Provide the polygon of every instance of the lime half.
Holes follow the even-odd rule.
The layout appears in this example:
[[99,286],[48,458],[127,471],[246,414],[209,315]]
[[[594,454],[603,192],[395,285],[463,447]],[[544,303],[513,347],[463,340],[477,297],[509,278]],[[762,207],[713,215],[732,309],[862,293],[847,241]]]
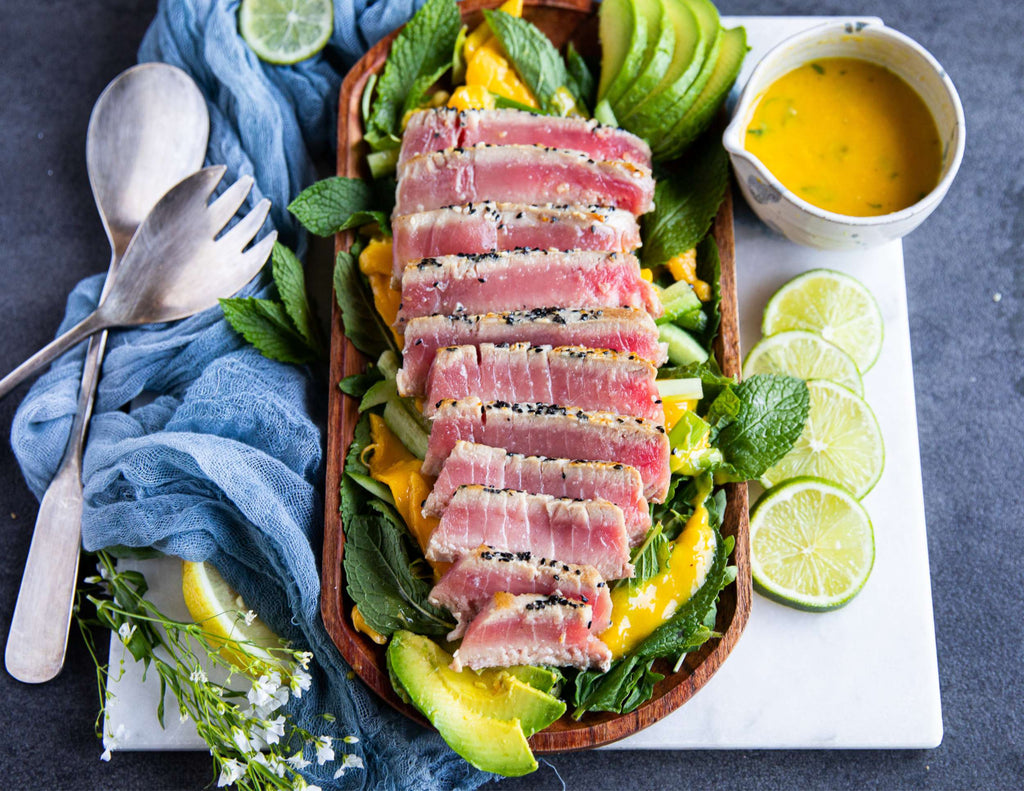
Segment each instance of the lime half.
[[855,278],[833,270],[820,269],[810,271],[793,279],[780,288],[769,301],[765,309],[761,333],[767,337],[788,330],[803,330],[816,333],[849,354],[854,359],[860,372],[865,373],[877,359],[883,341],[883,321],[877,303],[869,290]]
[[856,363],[846,352],[825,340],[819,335],[807,331],[793,330],[779,333],[763,339],[749,352],[743,366],[743,378],[757,374],[768,373],[786,374],[804,379],[825,379],[847,387],[859,395],[863,395],[863,383]]
[[274,64],[283,65],[293,64],[306,59],[323,49],[333,32],[333,5],[331,0],[242,0],[239,16],[239,29],[242,37],[261,60]]
[[858,499],[867,494],[879,479],[884,463],[884,446],[880,430],[872,410],[864,400],[849,389],[825,380],[812,380],[807,382],[810,398],[810,409],[804,430],[788,454],[762,476],[761,482],[768,488],[794,477],[813,476],[830,480],[844,487]]
[[750,519],[751,561],[754,585],[759,592],[779,602],[799,609],[818,611],[835,609],[848,603],[862,588],[871,572],[874,559],[874,536],[869,516],[861,504],[847,492],[829,482],[813,478],[797,478],[764,493],[755,506]]

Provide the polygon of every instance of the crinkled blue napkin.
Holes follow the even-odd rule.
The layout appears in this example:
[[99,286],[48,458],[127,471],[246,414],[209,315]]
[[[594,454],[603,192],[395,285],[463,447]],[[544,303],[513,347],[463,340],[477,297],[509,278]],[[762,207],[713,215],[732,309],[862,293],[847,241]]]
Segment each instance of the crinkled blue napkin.
[[[323,421],[328,384],[307,369],[276,363],[245,347],[216,308],[181,322],[111,333],[84,460],[83,543],[90,550],[116,545],[156,548],[189,560],[210,560],[274,630],[315,653],[312,688],[291,706],[298,723],[315,734],[356,735],[361,741],[344,749],[361,755],[366,768],[334,777],[336,763],[309,767],[306,779],[324,788],[422,789],[475,787],[489,778],[461,761],[436,737],[380,703],[348,670],[321,621],[319,557],[322,543]],[[238,0],[163,0],[139,51],[139,61],[165,61],[183,69],[195,79],[210,105],[211,133],[207,162],[227,164],[226,184],[247,173],[257,180],[249,205],[266,195],[274,202],[271,219],[286,244],[302,249],[305,241],[285,206],[315,179],[314,160],[331,161],[341,78],[366,48],[406,20],[421,3],[417,0],[335,0],[335,30],[325,51],[294,67],[275,67],[260,62],[237,34]],[[16,414],[11,441],[30,487],[39,497],[54,474],[65,447],[75,407],[85,346],[64,355],[33,387]],[[71,294],[61,331],[77,322],[96,305],[103,276],[82,280]],[[143,392],[157,395],[144,406],[130,407]],[[266,277],[248,287],[251,294],[268,289]],[[326,711],[338,718],[332,725],[319,716]]]

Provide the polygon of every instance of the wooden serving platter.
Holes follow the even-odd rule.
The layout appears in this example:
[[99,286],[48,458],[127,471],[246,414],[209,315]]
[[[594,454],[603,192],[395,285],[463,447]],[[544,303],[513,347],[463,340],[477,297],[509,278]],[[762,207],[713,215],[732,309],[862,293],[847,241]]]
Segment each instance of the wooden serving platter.
[[[721,533],[734,536],[736,543],[732,561],[739,568],[736,582],[721,593],[715,628],[724,636],[708,641],[701,649],[688,655],[678,673],[663,659],[656,668],[667,677],[656,686],[653,698],[630,714],[587,713],[579,722],[565,716],[529,740],[535,752],[548,753],[596,747],[622,739],[654,723],[681,706],[707,682],[732,650],[747,622],[751,600],[747,488],[745,484],[726,485],[727,505]],[[351,442],[358,417],[357,401],[342,393],[336,384],[344,377],[361,372],[368,361],[347,341],[336,300],[332,300],[330,381],[321,612],[328,632],[357,675],[390,705],[419,723],[430,726],[422,715],[395,695],[386,670],[384,649],[353,628],[350,617],[353,602],[346,596],[342,563],[345,542],[339,510],[339,489],[345,454]],[[360,108],[362,92],[370,75],[381,72],[396,31],[373,47],[351,70],[341,86],[338,129],[338,175],[367,177]],[[721,326],[713,350],[726,375],[740,374],[739,331],[735,275],[732,202],[728,192],[712,228],[721,256]],[[598,54],[596,4],[588,0],[524,0],[524,16],[540,28],[560,48],[571,39],[584,56]],[[472,27],[483,20],[482,9],[498,7],[502,0],[465,0],[459,5],[464,21]],[[336,236],[336,249],[347,250],[353,240],[350,232]]]

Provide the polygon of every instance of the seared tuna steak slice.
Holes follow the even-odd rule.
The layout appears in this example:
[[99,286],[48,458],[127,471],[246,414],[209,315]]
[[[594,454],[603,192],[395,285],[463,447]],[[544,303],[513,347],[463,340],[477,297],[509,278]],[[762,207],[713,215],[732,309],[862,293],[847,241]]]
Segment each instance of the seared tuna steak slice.
[[403,357],[403,367],[398,374],[397,382],[400,394],[408,396],[424,395],[429,371],[438,349],[450,346],[524,342],[534,345],[569,345],[633,353],[657,366],[663,365],[667,358],[665,346],[658,342],[658,327],[646,311],[633,308],[572,309],[560,308],[545,308],[528,311],[447,316],[431,316],[412,319],[405,325]]
[[539,145],[582,152],[596,160],[622,160],[648,168],[652,165],[650,148],[643,140],[623,130],[579,117],[555,117],[508,109],[460,111],[445,108],[418,112],[411,115],[403,135],[399,163],[423,153],[454,148],[467,148],[481,143],[496,145]]
[[596,251],[577,251],[522,250],[517,251],[426,259],[406,267],[402,277],[402,305],[398,316],[400,324],[415,317],[437,314],[478,313],[532,309],[554,305],[578,308],[625,307],[643,308],[657,318],[664,312],[661,302],[651,284],[641,278],[639,262],[632,254]]
[[464,667],[475,669],[521,665],[570,666],[582,669],[595,668],[608,671],[611,660],[611,650],[592,631],[592,606],[557,595],[541,596],[526,594],[517,596],[498,592],[468,627],[460,647],[453,656],[452,669],[457,671]]
[[598,206],[532,206],[486,202],[478,204],[454,206],[395,217],[392,222],[394,250],[393,281],[399,282],[406,265],[427,258],[458,254],[476,254],[525,248],[627,252],[641,247],[640,232],[635,216],[628,211]]
[[609,502],[598,500],[581,501],[474,485],[459,487],[429,539],[425,554],[432,561],[453,562],[484,544],[511,552],[529,552],[538,557],[556,558],[563,562],[591,566],[606,580],[632,576],[633,568],[629,562],[629,547],[621,509]]
[[651,526],[649,506],[643,494],[643,485],[639,472],[633,467],[618,463],[582,461],[510,453],[504,449],[459,440],[447,459],[423,509],[426,515],[440,517],[457,488],[462,485],[477,484],[502,489],[513,489],[565,498],[606,500],[620,507],[623,512],[626,529],[632,545],[640,544]]
[[428,448],[422,469],[425,474],[437,475],[457,442],[463,440],[506,449],[511,452],[560,458],[612,462],[636,467],[644,484],[644,497],[661,502],[667,493],[670,475],[669,464],[670,445],[664,427],[649,420],[596,411],[587,411],[546,404],[511,404],[503,402],[482,402],[475,397],[455,401],[444,401],[434,414]]
[[516,343],[512,344],[444,347],[438,350],[429,373],[424,413],[432,414],[443,399],[455,400],[475,396],[485,401],[535,402],[577,407],[587,410],[600,410],[641,417],[664,424],[665,416],[655,379],[657,371],[652,364],[635,354],[574,346],[553,347]]
[[481,145],[470,148],[455,148],[425,154],[406,160],[398,169],[395,216],[427,211],[447,206],[489,201],[526,204],[594,204],[624,209],[638,216],[650,211],[653,205],[654,183],[650,170],[620,160],[596,161],[582,153],[533,145]]
[[592,606],[593,612],[593,632],[599,633],[609,626],[612,606],[608,586],[592,566],[561,563],[557,560],[541,558],[529,552],[510,552],[483,545],[463,557],[452,566],[432,590],[429,599],[432,604],[447,608],[457,619],[457,628],[447,636],[450,641],[461,637],[467,625],[492,598],[495,593],[506,592],[513,594],[557,594]]

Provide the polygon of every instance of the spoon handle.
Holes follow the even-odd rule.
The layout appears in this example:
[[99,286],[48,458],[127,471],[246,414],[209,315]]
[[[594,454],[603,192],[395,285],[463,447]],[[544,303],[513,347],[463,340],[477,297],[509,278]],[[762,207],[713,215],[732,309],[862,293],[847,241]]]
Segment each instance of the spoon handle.
[[0,399],[6,395],[20,383],[50,362],[99,330],[105,329],[108,325],[98,310],[97,310],[35,353],[0,381]]

